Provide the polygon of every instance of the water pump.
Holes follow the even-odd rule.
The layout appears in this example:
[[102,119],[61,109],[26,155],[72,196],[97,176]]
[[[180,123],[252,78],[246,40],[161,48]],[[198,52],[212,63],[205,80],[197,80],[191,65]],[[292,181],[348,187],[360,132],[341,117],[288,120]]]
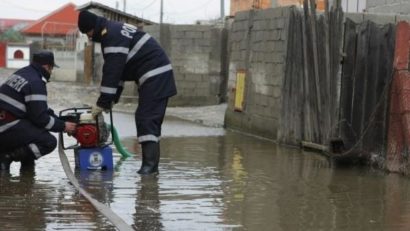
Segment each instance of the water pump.
[[90,113],[82,113],[79,118],[76,129],[75,133],[73,135],[77,140],[80,146],[86,148],[98,147],[100,144],[104,144],[107,140],[108,136],[108,132],[104,122],[104,117],[100,114],[95,120]]
[[[90,112],[91,108],[71,108],[60,111],[59,117],[63,120],[78,123],[75,131],[72,135],[76,140],[75,144],[67,147],[65,146],[64,141],[63,133],[60,133],[62,145],[63,149],[74,149],[76,168],[85,169],[113,169],[112,150],[111,146],[112,142],[107,140],[109,136],[113,137],[113,131],[110,132],[104,121],[104,117],[101,113],[94,119]],[[110,118],[112,125],[112,111],[109,112]]]

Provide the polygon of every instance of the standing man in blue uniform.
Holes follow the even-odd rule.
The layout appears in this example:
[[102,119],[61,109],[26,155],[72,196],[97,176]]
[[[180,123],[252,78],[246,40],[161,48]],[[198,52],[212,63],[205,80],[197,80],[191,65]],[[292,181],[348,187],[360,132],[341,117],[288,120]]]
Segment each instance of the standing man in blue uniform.
[[158,43],[148,34],[138,29],[132,25],[120,22],[110,21],[87,11],[82,11],[79,15],[78,26],[80,31],[88,36],[90,40],[101,43],[102,52],[104,60],[102,81],[101,82],[100,95],[92,111],[94,115],[110,109],[119,99],[123,89],[123,81],[135,81],[138,86],[139,97],[138,100],[138,107],[135,113],[135,119],[137,130],[137,136],[142,149],[142,164],[138,174],[146,175],[158,172],[158,167],[160,155],[160,147],[159,143],[161,134],[161,129],[169,97],[176,95],[177,92],[171,64],[169,59]]
[[8,171],[12,161],[20,161],[23,166],[34,166],[34,161],[43,156],[50,153],[56,148],[57,140],[50,132],[62,132],[73,133],[76,127],[75,123],[61,121],[48,106],[47,101],[47,93],[46,84],[49,80],[53,69],[56,65],[54,61],[54,55],[50,52],[43,51],[33,55],[33,59],[30,65],[18,70],[7,79],[0,87],[0,170],[4,171]]

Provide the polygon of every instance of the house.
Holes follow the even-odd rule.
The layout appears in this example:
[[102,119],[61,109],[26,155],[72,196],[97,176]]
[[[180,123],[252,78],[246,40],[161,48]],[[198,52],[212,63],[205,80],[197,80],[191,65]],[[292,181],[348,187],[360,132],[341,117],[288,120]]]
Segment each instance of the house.
[[17,69],[29,65],[30,61],[30,46],[29,44],[21,43],[7,43],[6,54],[6,67],[8,68],[12,68]]
[[[102,16],[110,20],[120,21],[135,25],[140,29],[142,29],[144,25],[153,25],[157,24],[157,23],[137,17],[133,15],[127,13],[96,2],[91,2],[77,7],[78,12],[85,11],[89,11],[94,13],[100,16]],[[85,45],[88,41],[88,38],[85,36],[80,36],[77,40],[77,50],[83,50]]]
[[49,48],[58,49],[75,49],[75,39],[77,36],[77,28],[78,12],[75,4],[69,3],[43,17],[24,28],[21,32],[26,37],[26,41],[29,43],[37,42],[41,44],[42,48],[51,49]]
[[234,16],[237,12],[250,10],[251,9],[262,9],[271,8],[272,6],[272,0],[231,0],[230,5],[230,15]]
[[[303,7],[303,0],[231,0],[230,9],[230,15],[234,15],[238,12],[242,11],[246,11],[252,9],[264,9],[268,8],[285,6],[294,5],[299,7]],[[316,0],[317,9],[320,10],[324,10],[324,0]]]
[[[77,23],[78,13],[74,4],[69,3],[40,19],[35,21],[31,20],[5,19],[0,20],[0,32],[12,28],[18,30],[26,37],[26,43],[18,43],[4,42],[0,44],[0,67],[15,68],[20,68],[29,64],[31,52],[32,53],[36,51],[31,48],[35,47],[35,42],[41,43],[41,49],[60,48],[68,49],[66,48],[71,44],[71,48],[75,48],[75,39],[71,39],[69,44],[70,38],[77,38]],[[40,49],[39,44],[36,48]],[[71,37],[67,35],[73,35]]]
[[139,28],[141,28],[145,25],[153,25],[157,24],[157,23],[137,17],[133,15],[127,13],[107,6],[96,2],[90,2],[88,3],[78,7],[77,10],[80,11],[88,10],[88,11],[96,13],[98,15],[103,16],[110,20],[112,20],[124,22],[135,25]]
[[[84,75],[80,77],[85,79],[82,80],[88,83],[93,82],[98,82],[102,75],[102,66],[103,60],[102,60],[100,44],[96,43],[89,42],[86,36],[83,35],[78,38],[77,43],[77,51],[83,54],[84,60],[80,60],[84,63],[83,70]],[[99,3],[94,2],[90,2],[86,4],[78,7],[77,9],[79,12],[87,10],[96,14],[104,17],[110,20],[120,21],[135,25],[140,29],[142,29],[144,25],[153,25],[158,24],[151,21],[140,18],[135,16]]]
[[[30,48],[28,44],[24,43],[15,43],[8,41],[0,41],[0,69],[5,67],[10,68],[20,68],[25,66],[29,64],[30,56]],[[33,20],[8,19],[7,19],[0,19],[0,34],[10,29],[17,31],[21,30],[23,28],[29,24],[33,22]]]
[[[28,44],[18,43],[12,43],[9,41],[3,40],[5,41],[0,41],[0,69],[5,67],[10,68],[19,68],[25,66],[29,64],[30,49]],[[0,19],[0,34],[11,29],[18,31],[22,28],[33,22],[33,20],[8,19],[7,19]]]
[[17,69],[26,66],[30,63],[30,45],[25,43],[20,43],[0,42],[0,68],[4,68],[4,67],[8,68]]
[[6,19],[0,18],[0,33],[9,29],[13,29],[17,31],[20,31],[21,29],[34,22],[33,20],[12,19],[11,19]]
[[[301,7],[303,7],[303,0],[274,0],[274,3],[272,4],[277,4],[274,6],[286,6],[293,5]],[[317,10],[322,11],[325,9],[325,1],[323,0],[316,0],[316,6]],[[331,4],[332,0],[329,0],[329,4]],[[310,5],[310,1],[308,1],[309,6]]]

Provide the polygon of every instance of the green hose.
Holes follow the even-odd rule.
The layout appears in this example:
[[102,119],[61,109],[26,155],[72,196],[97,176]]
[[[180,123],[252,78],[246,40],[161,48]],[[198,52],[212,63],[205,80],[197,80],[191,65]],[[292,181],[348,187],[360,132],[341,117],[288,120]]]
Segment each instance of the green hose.
[[[135,154],[131,153],[127,150],[125,148],[121,143],[119,137],[118,133],[115,127],[116,126],[112,126],[113,141],[116,148],[119,153],[121,154],[122,158],[127,158]],[[111,130],[111,126],[110,124],[106,124],[108,129]]]

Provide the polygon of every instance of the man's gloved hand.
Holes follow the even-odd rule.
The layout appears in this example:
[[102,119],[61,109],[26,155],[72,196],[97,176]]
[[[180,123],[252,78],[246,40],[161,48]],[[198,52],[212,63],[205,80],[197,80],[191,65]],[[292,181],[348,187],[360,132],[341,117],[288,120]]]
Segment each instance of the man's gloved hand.
[[95,118],[96,116],[104,111],[104,109],[96,105],[94,105],[93,107],[92,105],[91,112],[92,116]]
[[76,123],[66,121],[65,124],[64,132],[65,132],[69,135],[71,135],[75,133],[76,127]]

